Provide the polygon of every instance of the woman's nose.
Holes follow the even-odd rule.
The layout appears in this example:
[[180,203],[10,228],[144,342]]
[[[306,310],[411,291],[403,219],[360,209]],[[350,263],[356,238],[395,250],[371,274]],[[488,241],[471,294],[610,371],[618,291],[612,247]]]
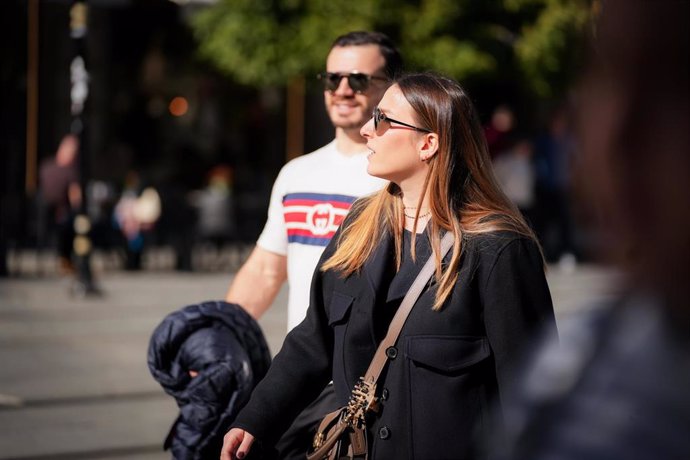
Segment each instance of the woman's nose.
[[372,137],[373,131],[373,117],[372,117],[364,124],[360,130],[360,135],[363,137],[368,139]]

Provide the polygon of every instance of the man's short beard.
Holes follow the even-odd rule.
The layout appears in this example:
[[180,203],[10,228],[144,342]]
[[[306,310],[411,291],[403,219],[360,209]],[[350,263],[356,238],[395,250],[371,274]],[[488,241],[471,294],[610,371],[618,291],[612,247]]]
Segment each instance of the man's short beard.
[[346,131],[355,130],[359,131],[366,122],[367,121],[363,121],[363,122],[356,123],[358,122],[344,123],[342,122],[333,124],[335,128],[339,128],[344,130]]

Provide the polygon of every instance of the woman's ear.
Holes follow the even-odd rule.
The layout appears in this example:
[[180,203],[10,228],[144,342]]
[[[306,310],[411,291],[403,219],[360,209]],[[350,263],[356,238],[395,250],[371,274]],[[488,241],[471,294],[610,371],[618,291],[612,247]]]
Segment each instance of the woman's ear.
[[421,161],[426,162],[430,160],[437,153],[439,145],[439,141],[437,133],[426,133],[420,141],[419,146],[419,153]]

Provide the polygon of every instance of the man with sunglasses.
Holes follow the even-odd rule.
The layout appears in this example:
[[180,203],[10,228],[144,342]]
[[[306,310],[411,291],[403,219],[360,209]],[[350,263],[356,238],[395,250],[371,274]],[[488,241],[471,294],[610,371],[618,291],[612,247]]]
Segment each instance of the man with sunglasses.
[[[326,111],[335,128],[335,139],[324,147],[289,162],[281,170],[274,184],[266,224],[252,253],[233,279],[226,296],[227,302],[239,304],[257,319],[270,307],[284,282],[289,282],[288,331],[300,323],[306,315],[312,274],[323,251],[356,198],[375,192],[383,186],[384,182],[367,174],[367,150],[365,140],[360,134],[360,128],[371,118],[373,111],[391,82],[402,69],[402,58],[392,41],[383,33],[358,31],[346,34],[337,38],[332,45],[326,61],[326,71],[316,76],[323,84]],[[327,389],[295,422],[278,444],[281,459],[304,457],[317,424],[325,414],[337,407],[333,392]]]

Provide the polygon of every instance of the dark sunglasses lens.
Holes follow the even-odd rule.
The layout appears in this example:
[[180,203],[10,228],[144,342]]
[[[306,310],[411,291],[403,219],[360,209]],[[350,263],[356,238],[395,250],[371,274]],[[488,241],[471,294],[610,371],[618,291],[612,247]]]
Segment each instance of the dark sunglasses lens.
[[369,85],[369,76],[365,74],[345,74],[325,72],[319,75],[319,77],[322,81],[326,90],[331,92],[337,90],[343,77],[347,77],[348,81],[348,84],[353,91],[358,92],[362,92],[367,90]]
[[348,77],[348,83],[350,87],[353,91],[365,91],[368,87],[369,83],[369,79],[367,75],[363,74],[350,74]]
[[381,113],[377,106],[374,110],[373,114],[373,118],[375,130],[379,129],[378,128],[379,123],[381,120]]
[[322,78],[324,84],[325,90],[332,91],[336,90],[339,85],[341,78],[340,74],[334,73],[326,73]]

